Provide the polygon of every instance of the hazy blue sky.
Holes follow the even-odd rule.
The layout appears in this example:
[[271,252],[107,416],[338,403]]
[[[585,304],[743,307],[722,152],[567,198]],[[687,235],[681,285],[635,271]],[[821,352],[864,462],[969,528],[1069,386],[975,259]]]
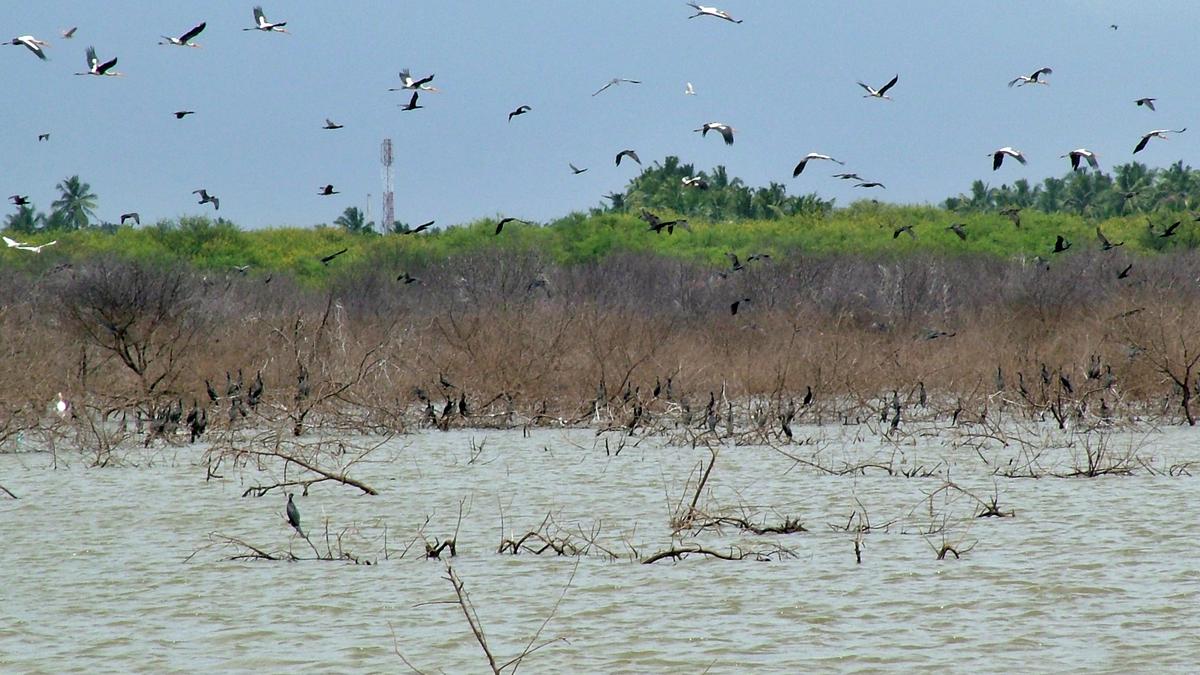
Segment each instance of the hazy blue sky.
[[[0,194],[28,194],[46,211],[59,179],[77,173],[98,193],[102,219],[137,210],[144,220],[213,212],[190,193],[203,186],[221,198],[221,214],[246,228],[330,222],[352,204],[380,214],[380,140],[395,140],[396,214],[410,224],[436,218],[440,226],[500,214],[544,220],[595,205],[638,173],[636,166],[613,166],[615,152],[633,147],[647,164],[673,153],[705,170],[720,163],[753,186],[781,180],[792,194],[815,192],[844,204],[865,195],[900,202],[937,202],[983,177],[992,184],[1061,175],[1069,165],[1057,156],[1082,145],[1098,152],[1103,169],[1126,161],[1142,132],[1196,124],[1199,2],[802,2],[795,0],[728,0],[719,5],[745,23],[689,17],[683,0],[332,3],[303,0],[265,3],[268,19],[288,22],[291,36],[241,31],[252,23],[251,2],[9,2],[0,7],[0,38],[29,34],[52,41],[44,64],[20,46],[0,47],[0,84],[4,91]],[[829,176],[838,166],[813,163],[799,179],[790,178],[795,161],[811,150],[846,160],[847,168],[889,187],[866,195]],[[1199,124],[1187,133],[1152,143],[1136,158],[1157,167],[1198,156]],[[397,72],[407,66],[417,75],[434,73],[442,93],[422,96],[423,110],[400,112]],[[104,59],[117,56],[122,78],[79,77],[88,44]],[[991,172],[987,153],[1006,144],[1022,149],[1030,162]],[[160,34],[177,35],[206,20],[200,50],[157,45]],[[1007,80],[1045,65],[1054,68],[1049,87],[1006,88]],[[724,121],[738,128],[735,146],[691,132],[706,121]],[[879,86],[899,72],[893,102],[863,99],[856,79]],[[590,94],[618,75],[643,81]],[[1133,105],[1141,95],[1160,98],[1157,113]],[[507,123],[506,113],[524,103],[534,110]],[[321,198],[315,193],[328,182],[344,194]],[[337,132],[320,129],[326,116],[346,126]],[[59,38],[61,28],[80,26],[73,40]],[[178,121],[170,113],[181,108],[198,114]],[[574,177],[567,162],[591,169]],[[682,94],[688,80],[699,95]]]

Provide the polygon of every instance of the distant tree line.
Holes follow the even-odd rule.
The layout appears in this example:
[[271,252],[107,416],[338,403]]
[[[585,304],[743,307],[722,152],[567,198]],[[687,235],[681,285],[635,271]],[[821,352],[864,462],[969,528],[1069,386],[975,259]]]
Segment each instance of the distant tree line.
[[1133,162],[1113,167],[1112,174],[1084,169],[1070,172],[1061,178],[1048,177],[1039,185],[1032,185],[1024,178],[995,188],[978,179],[972,183],[970,192],[946,199],[942,207],[956,211],[993,211],[1013,207],[1034,209],[1046,213],[1068,213],[1096,219],[1104,219],[1138,213],[1148,213],[1160,210],[1187,210],[1200,206],[1200,172],[1178,161],[1164,169],[1152,169],[1141,163]]

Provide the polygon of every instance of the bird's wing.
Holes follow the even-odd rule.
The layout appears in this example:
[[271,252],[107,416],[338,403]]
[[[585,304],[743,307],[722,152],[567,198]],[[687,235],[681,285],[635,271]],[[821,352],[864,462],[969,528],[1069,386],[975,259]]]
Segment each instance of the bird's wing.
[[856,83],[870,94],[874,94],[878,92],[876,92],[868,85],[860,81]]
[[993,155],[993,170],[996,170],[1002,165],[1004,154],[1002,151],[996,151]]
[[16,247],[20,245],[20,243],[6,236],[3,236],[3,240],[7,246],[11,248]]
[[253,9],[253,13],[256,23],[261,26],[266,23],[266,19],[261,6],[255,6]]
[[613,85],[615,83],[610,81],[610,82],[606,84],[602,87],[592,94],[593,97],[604,91]]
[[802,173],[806,166],[807,162],[809,158],[806,157],[799,162],[795,167],[792,174],[793,178],[797,177]]
[[206,22],[202,22],[184,34],[179,38],[180,42],[186,43],[193,38],[200,34],[206,28]]
[[886,84],[877,91],[881,95],[885,93],[897,83],[898,79],[898,73]]
[[1153,133],[1151,133],[1143,136],[1135,147],[1133,151],[1134,155],[1145,148],[1147,144]]
[[419,95],[419,92],[414,92],[408,104],[408,108],[413,108],[417,107],[417,103]]
[[1099,227],[1097,227],[1096,232],[1098,239],[1102,245],[1106,247],[1110,246],[1110,242],[1105,236]]
[[1054,73],[1050,67],[1042,67],[1033,73],[1033,76],[1035,79],[1041,75],[1048,75]]
[[86,58],[89,69],[93,68],[97,65],[98,59],[94,47],[89,46],[86,50]]
[[436,75],[432,74],[420,79],[413,82],[413,86],[418,87],[425,84],[431,82]]
[[1011,151],[1009,154],[1015,158],[1019,163],[1023,164],[1023,165],[1028,163],[1025,157],[1022,152],[1018,151]]
[[1150,110],[1154,111],[1155,109],[1154,102],[1153,104],[1154,99],[1146,99],[1145,104]]
[[1098,159],[1094,153],[1089,153],[1091,154],[1086,155],[1086,159],[1091,167],[1096,170],[1099,170]]
[[638,164],[641,165],[640,159],[635,151],[629,150],[631,151],[627,151],[630,158]]
[[1068,155],[1073,170],[1077,170],[1079,166],[1080,154],[1076,152],[1072,151]]
[[98,73],[103,74],[116,65],[118,60],[115,56],[114,58],[106,62],[98,67],[97,70]]
[[734,131],[732,127],[725,126],[720,129],[720,132],[722,135],[726,144],[731,146],[734,142]]
[[1018,83],[1023,81],[1026,79],[1022,76],[1013,79],[1008,82],[1008,87],[1012,87]]

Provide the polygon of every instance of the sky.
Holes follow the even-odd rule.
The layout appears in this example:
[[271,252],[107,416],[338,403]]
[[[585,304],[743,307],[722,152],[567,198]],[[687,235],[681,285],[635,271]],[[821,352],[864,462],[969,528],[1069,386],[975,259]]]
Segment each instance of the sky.
[[[0,195],[29,195],[40,210],[48,210],[60,179],[77,174],[98,194],[98,216],[107,222],[136,210],[145,222],[214,213],[191,194],[202,187],[222,200],[219,214],[246,228],[329,224],[350,205],[381,218],[380,142],[393,138],[396,218],[412,225],[435,219],[439,227],[504,214],[542,222],[605,203],[601,195],[623,189],[639,168],[612,162],[617,151],[632,147],[647,165],[673,154],[705,171],[720,164],[753,187],[781,181],[791,194],[816,193],[841,205],[866,197],[901,203],[938,203],[982,178],[992,186],[1065,174],[1067,151],[1084,146],[1098,153],[1103,170],[1133,160],[1132,148],[1147,130],[1195,126],[1194,130],[1152,143],[1135,159],[1159,168],[1200,155],[1200,97],[1194,84],[1200,3],[1067,0],[1024,2],[712,0],[744,23],[695,17],[682,0],[522,1],[263,2],[268,20],[287,21],[288,35],[241,30],[252,25],[251,2],[54,1],[0,5],[0,39],[27,34],[52,42],[45,63],[20,46],[0,46],[0,85],[7,94],[0,116]],[[866,193],[830,176],[843,167],[813,162],[799,178],[790,177],[795,163],[811,150],[840,158],[848,169],[888,187]],[[398,72],[405,67],[418,76],[434,73],[440,93],[421,95],[422,110],[401,112]],[[116,56],[123,77],[80,77],[89,44],[103,60]],[[178,35],[206,20],[198,49],[160,46],[160,35]],[[991,170],[990,152],[1005,145],[1024,151],[1030,163]],[[734,146],[692,131],[710,120],[736,127]],[[856,80],[880,86],[897,73],[892,102],[864,98]],[[1051,66],[1050,86],[1006,87],[1010,78]],[[590,95],[614,76],[641,80]],[[1133,105],[1143,95],[1159,98],[1156,113]],[[509,122],[507,114],[522,104],[533,111]],[[336,132],[321,129],[326,117],[345,126]],[[73,40],[59,37],[69,26],[79,26]],[[176,121],[175,110],[194,110],[197,114]],[[317,196],[326,183],[342,194]],[[684,96],[685,82],[693,82],[696,96]],[[589,171],[573,175],[569,162]]]

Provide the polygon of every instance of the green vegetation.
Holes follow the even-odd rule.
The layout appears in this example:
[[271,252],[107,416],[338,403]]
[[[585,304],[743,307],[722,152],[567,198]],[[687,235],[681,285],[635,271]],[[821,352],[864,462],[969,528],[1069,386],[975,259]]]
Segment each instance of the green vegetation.
[[[1079,172],[1032,187],[1023,181],[993,189],[977,181],[972,194],[948,199],[943,207],[891,205],[862,200],[840,209],[814,195],[787,196],[781,184],[751,190],[719,167],[709,175],[670,157],[634,178],[623,193],[611,196],[612,206],[573,213],[541,226],[510,222],[499,237],[492,218],[416,234],[379,236],[357,208],[350,207],[331,227],[242,230],[228,220],[188,217],[136,228],[94,222],[97,198],[77,176],[62,181],[50,215],[40,214],[31,206],[20,207],[5,222],[7,230],[32,244],[57,239],[59,244],[40,255],[0,248],[0,263],[40,269],[48,263],[104,255],[170,263],[186,262],[202,270],[225,270],[250,264],[252,274],[288,273],[315,282],[338,270],[387,261],[406,266],[421,266],[455,255],[490,249],[533,252],[552,263],[587,263],[616,253],[645,253],[724,265],[725,253],[814,254],[858,253],[887,256],[921,252],[1050,258],[1055,238],[1061,234],[1074,244],[1069,254],[1099,247],[1094,229],[1099,226],[1113,243],[1124,242],[1125,251],[1146,252],[1196,248],[1200,237],[1187,210],[1200,190],[1198,173],[1179,164],[1158,172],[1137,164],[1119,165],[1115,181],[1100,173]],[[644,208],[664,219],[686,218],[690,225],[655,234],[639,216]],[[319,258],[343,247],[350,251],[328,267]],[[999,211],[1011,206],[1022,207],[1019,226]],[[708,189],[683,186],[682,178],[697,176],[708,182]],[[1158,236],[1175,221],[1184,221],[1174,237]],[[952,223],[964,223],[966,241],[946,227]],[[405,231],[398,222],[392,232]]]

